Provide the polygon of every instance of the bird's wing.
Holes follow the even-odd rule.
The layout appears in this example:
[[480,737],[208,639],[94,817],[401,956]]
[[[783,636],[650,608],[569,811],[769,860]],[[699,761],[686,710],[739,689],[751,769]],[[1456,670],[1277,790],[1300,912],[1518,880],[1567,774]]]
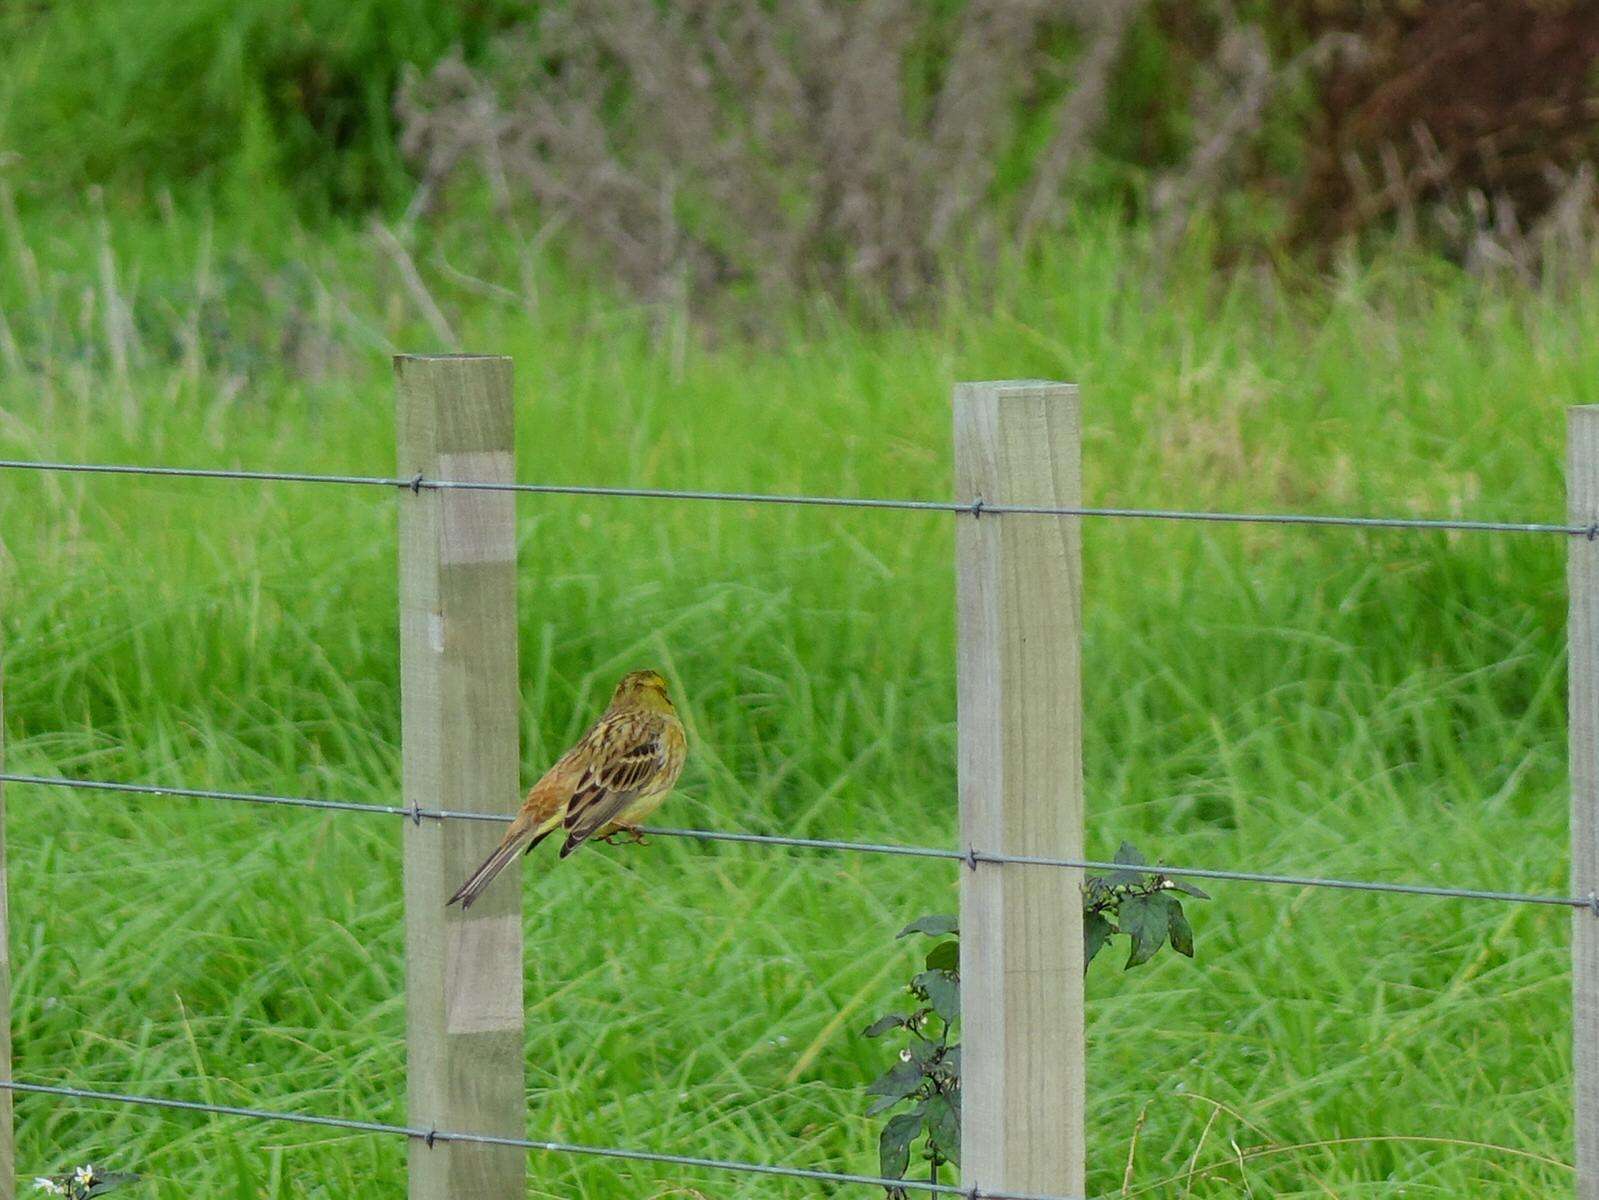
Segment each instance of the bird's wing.
[[665,723],[652,714],[649,718],[624,721],[605,730],[591,762],[574,790],[562,822],[569,834],[560,854],[564,857],[623,812],[667,766],[668,752],[663,735]]

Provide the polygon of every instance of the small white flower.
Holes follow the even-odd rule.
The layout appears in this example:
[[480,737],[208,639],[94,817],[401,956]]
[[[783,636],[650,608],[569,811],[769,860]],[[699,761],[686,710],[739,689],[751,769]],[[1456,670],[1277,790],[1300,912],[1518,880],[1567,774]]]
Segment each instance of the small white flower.
[[77,1183],[86,1189],[94,1184],[96,1179],[93,1165],[89,1164],[75,1169],[74,1175]]
[[52,1195],[66,1195],[66,1190],[64,1186],[51,1179],[43,1177],[37,1177],[34,1184],[37,1189]]
[[909,1063],[912,1059],[913,1055],[909,1049],[905,1049],[901,1051],[899,1056],[902,1062]]

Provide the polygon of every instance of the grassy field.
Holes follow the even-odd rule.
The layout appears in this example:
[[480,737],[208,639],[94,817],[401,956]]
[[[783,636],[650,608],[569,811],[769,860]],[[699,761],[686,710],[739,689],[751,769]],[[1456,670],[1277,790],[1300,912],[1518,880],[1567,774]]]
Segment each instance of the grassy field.
[[[1084,385],[1086,493],[1093,503],[1561,519],[1562,407],[1599,400],[1599,295],[1502,296],[1423,264],[1399,263],[1294,286],[1200,276],[1160,294],[1143,287],[1134,241],[1089,228],[985,299],[946,298],[921,325],[873,328],[815,312],[760,347],[692,336],[678,315],[620,303],[462,223],[417,256],[466,346],[516,356],[521,479],[941,497],[951,493],[949,390],[955,379],[1053,376]],[[1124,837],[1173,862],[1545,891],[1566,887],[1562,542],[1555,538],[1099,523],[1085,528],[1090,851],[1104,856]],[[1200,955],[1125,974],[1101,960],[1089,978],[1090,1190],[1141,1196],[1532,1197],[1570,1185],[1567,917],[1564,911],[1219,884],[1193,914]],[[631,666],[660,664],[677,684],[697,747],[670,822],[820,836],[954,843],[953,517],[525,497],[519,502],[524,774],[535,776]],[[398,776],[394,499],[378,490],[12,474],[0,478],[9,769],[393,802]],[[9,787],[18,1077],[391,1121],[404,1120],[399,826],[386,819]],[[859,1091],[887,1053],[857,1030],[894,1003],[912,958],[891,936],[910,917],[956,903],[953,866],[663,841],[528,867],[527,1053],[532,1135],[847,1170],[875,1169],[875,1133]],[[0,230],[0,455],[383,474],[393,462],[388,352],[434,348],[411,303],[358,236],[211,226],[201,215],[96,218],[88,212],[23,214]],[[20,1097],[20,1165],[31,1172],[98,1160],[147,1173],[152,1197],[361,1197],[400,1194],[403,1141]],[[812,1185],[535,1155],[530,1196],[746,1198],[824,1194]]]

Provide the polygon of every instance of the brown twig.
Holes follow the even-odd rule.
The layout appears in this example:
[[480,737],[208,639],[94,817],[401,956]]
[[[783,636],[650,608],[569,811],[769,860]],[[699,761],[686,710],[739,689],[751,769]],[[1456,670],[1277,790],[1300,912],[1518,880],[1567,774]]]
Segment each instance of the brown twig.
[[459,352],[460,346],[455,334],[425,284],[410,254],[391,230],[380,220],[374,217],[369,227],[374,240],[387,253],[408,293],[438,342],[452,352]]

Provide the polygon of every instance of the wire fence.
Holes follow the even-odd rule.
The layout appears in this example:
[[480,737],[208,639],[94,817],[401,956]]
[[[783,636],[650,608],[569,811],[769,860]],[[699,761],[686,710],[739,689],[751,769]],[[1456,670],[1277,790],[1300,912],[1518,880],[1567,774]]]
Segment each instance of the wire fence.
[[437,1143],[460,1143],[511,1147],[536,1151],[690,1167],[707,1170],[782,1177],[830,1183],[903,1189],[966,1197],[970,1200],[1084,1200],[1080,1197],[988,1190],[983,1188],[789,1166],[603,1146],[434,1129],[350,1119],[59,1086],[0,1080],[0,1089],[83,1100],[240,1117],[260,1121],[293,1123],[365,1133],[393,1135],[423,1141],[431,1147]]
[[[993,853],[972,847],[965,850],[915,845],[801,837],[720,830],[649,826],[640,831],[650,836],[944,860],[968,865],[991,864],[1116,871],[1130,869],[1130,864],[1112,861]],[[509,814],[441,810],[270,794],[89,780],[0,772],[0,782],[34,786],[236,802],[262,805],[398,816],[418,822],[425,820],[453,820],[508,823],[515,818]],[[1131,869],[1191,878],[1246,883],[1591,909],[1599,916],[1599,894],[1585,897],[1243,871],[1187,865],[1155,864]]]
[[[1553,535],[1599,539],[1599,525],[1378,516],[1270,513],[990,503],[979,497],[967,501],[810,495],[436,479],[428,478],[16,460],[0,460],[0,470],[375,487],[413,491],[453,490],[679,501],[953,513],[974,517],[1016,515],[1371,529]],[[123,1104],[397,1136],[434,1143],[467,1143],[849,1185],[859,1185],[990,1200],[1078,1200],[1082,1198],[987,1190],[968,1186],[630,1149],[428,1128],[0,1079],[0,1089],[94,1102]],[[510,815],[429,809],[254,792],[178,787],[0,772],[0,782],[26,786],[243,803],[267,806],[386,815],[413,820],[511,821]],[[975,869],[982,864],[1113,871],[1130,869],[1127,863],[995,853],[971,846],[961,849],[715,830],[649,827],[642,832],[655,836],[789,848],[946,860]],[[1573,896],[1157,864],[1130,868],[1175,876],[1240,883],[1588,909],[1599,917],[1599,895]]]
[[1588,525],[1330,514],[1262,513],[1141,508],[1026,505],[990,503],[978,497],[968,501],[942,501],[908,498],[883,498],[526,483],[373,476],[15,460],[0,460],[0,469],[68,473],[383,487],[407,490],[456,490],[595,497],[957,513],[979,517],[987,515],[1027,515],[1167,521],[1390,529],[1453,532],[1483,532],[1564,535],[1599,539],[1599,523]]

